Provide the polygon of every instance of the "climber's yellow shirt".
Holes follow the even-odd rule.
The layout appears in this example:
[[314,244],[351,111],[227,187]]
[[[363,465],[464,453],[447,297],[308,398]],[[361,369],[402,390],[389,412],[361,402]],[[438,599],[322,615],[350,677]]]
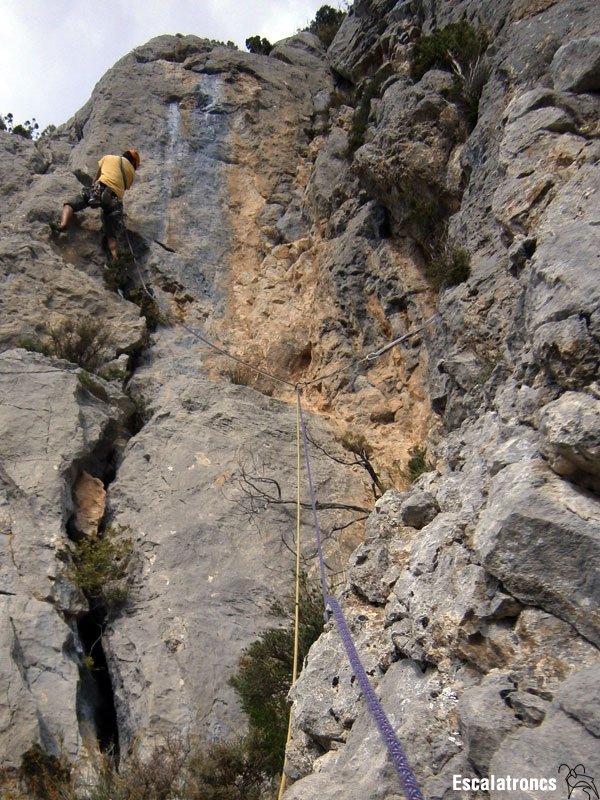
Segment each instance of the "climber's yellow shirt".
[[[99,170],[99,174],[98,181],[112,189],[119,198],[123,197],[125,190],[130,188],[134,181],[135,177],[135,170],[129,161],[123,157],[112,155],[106,155],[98,162]],[[121,168],[121,163],[127,184],[123,186],[123,176]]]

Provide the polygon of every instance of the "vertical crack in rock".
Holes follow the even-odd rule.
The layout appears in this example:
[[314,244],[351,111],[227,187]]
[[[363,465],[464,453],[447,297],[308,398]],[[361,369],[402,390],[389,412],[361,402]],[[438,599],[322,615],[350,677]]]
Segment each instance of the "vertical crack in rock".
[[114,692],[109,668],[103,646],[102,639],[107,613],[103,607],[97,607],[77,621],[77,635],[82,650],[85,654],[80,665],[80,678],[77,695],[77,715],[83,742],[97,742],[101,752],[111,752],[117,761],[119,754],[119,736]]
[[[96,748],[105,753],[110,753],[118,764],[119,754],[119,736],[117,711],[111,674],[103,643],[103,638],[110,612],[104,603],[96,597],[87,596],[89,610],[70,623],[74,641],[75,659],[79,668],[79,679],[77,688],[76,711],[80,734],[83,742],[91,752]],[[133,432],[144,426],[137,416],[129,422],[129,430],[117,425],[108,425],[104,436],[89,455],[80,458],[71,470],[76,476],[72,489],[74,511],[67,523],[67,534],[72,541],[78,543],[89,537],[101,535],[106,526],[106,495],[108,486],[115,480],[119,455]]]

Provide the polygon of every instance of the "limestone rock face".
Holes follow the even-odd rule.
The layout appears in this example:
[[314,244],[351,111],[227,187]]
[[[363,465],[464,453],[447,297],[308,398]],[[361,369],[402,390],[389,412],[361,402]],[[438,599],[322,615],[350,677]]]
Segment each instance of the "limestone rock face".
[[509,592],[525,603],[533,604],[562,617],[597,645],[599,634],[598,603],[600,599],[596,582],[600,541],[600,518],[595,498],[586,496],[564,481],[559,480],[543,465],[534,460],[521,465],[512,465],[501,471],[492,482],[489,502],[475,534],[475,545],[482,558],[483,565],[502,582]]
[[108,387],[105,401],[91,394],[79,380],[79,372],[71,365],[55,365],[42,356],[21,350],[8,350],[0,355],[2,495],[1,514],[2,548],[0,552],[2,643],[0,650],[0,675],[4,689],[0,713],[0,736],[2,740],[2,767],[12,764],[36,741],[55,754],[62,747],[73,757],[82,745],[78,719],[78,689],[82,647],[74,621],[86,611],[85,599],[75,585],[68,568],[70,545],[65,528],[76,503],[71,490],[85,470],[96,470],[101,465],[106,444],[126,419],[115,391]]
[[544,439],[542,450],[550,466],[556,473],[597,492],[600,468],[599,458],[600,412],[600,401],[594,396],[585,394],[566,392],[559,399],[548,404],[540,410],[540,431]]
[[[598,664],[598,571],[600,518],[595,469],[598,348],[597,313],[598,257],[598,143],[595,42],[599,17],[594,3],[543,2],[396,4],[357,1],[329,51],[335,71],[363,91],[385,65],[396,68],[372,102],[363,144],[352,157],[359,187],[387,208],[396,240],[419,241],[436,230],[413,210],[432,193],[446,205],[449,241],[466,247],[471,255],[471,275],[467,282],[439,293],[438,317],[427,339],[430,401],[446,427],[435,436],[435,465],[402,495],[392,491],[379,500],[366,528],[365,542],[352,555],[342,604],[367,671],[401,741],[425,797],[453,798],[452,776],[514,775],[557,779],[555,797],[564,795],[560,763],[583,762],[589,775],[600,772],[594,729],[595,689],[590,686]],[[404,797],[400,780],[380,758],[384,746],[365,705],[343,690],[332,654],[342,646],[333,629],[310,652],[306,668],[292,692],[295,720],[289,754],[292,798]],[[465,15],[485,27],[495,42],[484,55],[489,68],[475,127],[461,129],[449,73],[428,72],[417,85],[407,79],[410,41]],[[338,727],[332,744],[320,736],[332,720],[355,719],[349,730]],[[483,790],[468,797],[510,797],[510,792]],[[571,712],[559,698],[578,698]],[[324,667],[321,687],[317,679],[319,662]]]
[[[507,770],[529,778],[537,777],[548,762],[562,759],[570,767],[572,762],[577,772],[581,773],[572,760],[585,765],[583,773],[592,777],[598,768],[597,742],[598,718],[598,666],[592,669],[576,672],[563,683],[545,720],[540,726],[519,731],[507,737],[492,760],[491,769],[497,774],[505,774]],[[563,767],[557,781],[558,787],[557,796],[573,786],[573,781],[566,783],[569,770]],[[510,792],[497,792],[497,797],[509,797]],[[577,705],[571,704],[573,695],[578,697]],[[581,701],[585,696],[586,702]]]
[[[189,35],[161,36],[125,55],[100,81],[88,103],[54,135],[32,143],[1,131],[0,474],[0,617],[0,768],[15,767],[33,743],[75,760],[118,743],[122,756],[174,735],[201,742],[223,740],[244,732],[245,719],[229,682],[244,648],[273,623],[269,608],[292,591],[297,389],[307,421],[314,477],[326,538],[327,568],[364,666],[426,798],[455,799],[454,777],[557,777],[556,798],[565,796],[560,766],[581,764],[597,778],[600,507],[598,499],[598,366],[600,362],[598,7],[597,0],[355,0],[328,52],[306,31],[277,44],[268,58]],[[287,797],[295,800],[404,797],[333,620],[328,622],[294,687]],[[106,281],[97,211],[82,212],[66,235],[51,238],[48,226],[105,154],[133,146],[141,152],[142,165],[125,200],[127,220],[121,296]],[[414,83],[409,65],[414,40],[461,18],[485,29],[490,44],[482,55],[481,94],[467,113],[465,84],[438,64]],[[103,322],[102,363],[91,368],[40,354],[63,321]],[[75,568],[85,543],[114,540],[130,550],[125,577],[116,563],[102,591],[86,588]],[[308,509],[301,516],[302,555],[310,576],[318,572]],[[470,263],[457,282],[447,277],[458,253]],[[473,800],[504,793],[464,791]]]
[[423,236],[431,236],[432,221],[445,212],[457,210],[459,198],[463,190],[461,172],[453,167],[460,161],[460,150],[467,134],[464,117],[451,99],[453,86],[452,77],[446,72],[430,70],[418,84],[407,86],[404,81],[397,81],[384,92],[377,110],[377,125],[371,139],[358,150],[355,156],[356,169],[376,197],[388,207],[395,219],[395,230],[404,232],[409,231],[420,241],[424,241]]
[[[294,505],[280,507],[258,497],[252,503],[246,495],[251,482],[276,481],[286,501],[294,500],[295,412],[287,406],[242,386],[229,386],[206,381],[199,366],[191,366],[184,380],[175,377],[155,401],[160,409],[125,449],[119,473],[109,492],[110,513],[114,523],[125,527],[133,538],[136,557],[130,585],[130,602],[127,612],[108,626],[105,636],[107,655],[114,678],[121,745],[126,745],[143,735],[176,735],[183,729],[214,739],[234,737],[242,725],[239,709],[228,680],[234,672],[241,650],[255,640],[262,629],[273,625],[272,602],[290,594],[290,549],[293,545]],[[325,484],[339,497],[347,496],[351,485],[335,475],[323,454],[315,460],[319,488]],[[310,420],[311,434],[324,444],[329,438],[322,424]],[[146,381],[158,376],[153,366],[139,370],[135,381]],[[302,531],[307,553],[313,548],[307,519]],[[170,365],[181,376],[183,363]]]
[[[240,734],[245,723],[229,681],[244,647],[273,622],[271,604],[290,594],[294,524],[296,417],[293,386],[309,364],[311,345],[290,315],[277,335],[245,301],[263,295],[273,309],[290,298],[284,271],[294,266],[299,275],[294,293],[310,283],[314,256],[301,201],[308,165],[303,165],[313,124],[324,125],[322,93],[332,84],[317,37],[304,34],[280,43],[277,59],[253,56],[194,37],[159,37],[124,57],[98,85],[88,104],[53,137],[33,143],[2,133],[7,211],[2,216],[0,340],[4,347],[44,348],[63,321],[97,320],[104,337],[99,375],[19,348],[3,353],[2,464],[6,495],[3,501],[2,680],[7,687],[1,725],[2,767],[19,765],[22,753],[35,743],[73,758],[118,741],[123,753],[134,743],[143,749],[163,734],[211,739]],[[82,212],[66,235],[51,238],[48,224],[91,173],[99,156],[127,145],[140,150],[144,166],[126,200],[128,236],[121,244],[129,263],[122,297],[105,284],[98,211]],[[75,564],[80,543],[116,533],[133,546],[124,607],[118,613],[77,588]],[[364,478],[315,449],[315,480],[336,502],[360,509],[367,501]],[[328,555],[334,565],[358,543],[359,531],[348,512],[333,510],[328,523],[345,531]],[[205,333],[283,380],[278,382],[241,367],[202,344]],[[343,454],[331,428],[306,409],[307,425],[317,444],[340,459]],[[303,522],[307,559],[314,549]],[[152,321],[148,317],[148,287],[153,292]]]
[[557,50],[552,63],[552,73],[554,84],[557,88],[578,93],[599,91],[600,83],[600,37],[595,36],[583,39],[575,39]]

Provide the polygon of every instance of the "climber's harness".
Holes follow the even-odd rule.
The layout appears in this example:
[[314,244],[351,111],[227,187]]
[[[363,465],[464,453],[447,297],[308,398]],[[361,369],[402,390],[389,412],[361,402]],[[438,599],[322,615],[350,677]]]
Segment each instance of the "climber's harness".
[[116,204],[121,202],[113,190],[101,183],[97,182],[86,188],[81,192],[85,195],[89,207],[94,208],[100,207],[104,210],[108,212],[112,211]]

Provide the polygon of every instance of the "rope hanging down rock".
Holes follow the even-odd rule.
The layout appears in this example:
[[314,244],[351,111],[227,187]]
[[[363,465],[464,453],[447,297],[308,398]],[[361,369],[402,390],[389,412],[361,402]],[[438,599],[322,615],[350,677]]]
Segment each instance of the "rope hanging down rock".
[[323,595],[326,607],[332,613],[351,665],[372,716],[379,730],[406,794],[409,800],[424,800],[413,773],[391,723],[379,701],[370,682],[355,646],[343,612],[335,597],[329,595],[325,574],[325,566],[322,548],[322,538],[317,514],[316,495],[313,483],[308,452],[308,443],[302,410],[300,389],[297,389],[297,401],[300,419],[304,452],[317,546]]
[[[374,361],[390,349],[419,332],[437,318],[436,313],[420,326],[359,360],[340,368],[334,372],[300,384],[295,384],[272,374],[241,359],[211,342],[200,333],[178,320],[178,324],[199,340],[217,352],[269,378],[295,388],[297,405],[298,497],[297,528],[294,666],[293,683],[297,676],[297,655],[299,623],[298,616],[299,612],[300,500],[300,436],[302,439],[318,553],[321,583],[327,618],[332,613],[351,665],[372,716],[379,730],[399,777],[408,800],[424,800],[395,731],[372,687],[355,646],[341,607],[335,598],[329,595],[326,578],[320,526],[318,518],[316,498],[308,452],[308,443],[302,407],[300,386],[307,386],[365,361]],[[150,299],[154,299],[143,278],[127,233],[127,242],[144,291]],[[285,772],[280,787],[279,798],[285,790]],[[288,728],[288,742],[291,725],[291,716]]]

